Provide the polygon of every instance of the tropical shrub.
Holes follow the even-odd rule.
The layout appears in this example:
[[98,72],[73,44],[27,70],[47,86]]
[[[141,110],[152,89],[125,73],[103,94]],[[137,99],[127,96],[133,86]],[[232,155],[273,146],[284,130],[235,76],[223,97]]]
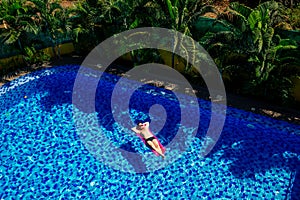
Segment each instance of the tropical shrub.
[[64,32],[64,18],[63,11],[59,4],[53,1],[43,0],[3,0],[0,6],[0,20],[4,24],[4,28],[0,29],[0,38],[3,46],[7,46],[7,49],[16,49],[16,53],[22,53],[24,60],[28,65],[41,62],[49,59],[49,56],[44,55],[43,51],[37,51],[43,48],[50,46],[56,46],[58,42],[57,41]]
[[68,37],[67,32],[66,19],[65,12],[61,6],[58,1],[46,0],[26,0],[26,5],[30,8],[30,12],[32,16],[32,18],[36,23],[39,27],[41,33],[37,35],[40,36],[39,40],[43,42],[45,46],[49,46],[55,47],[60,43],[62,39],[66,39]]
[[300,3],[299,5],[293,8],[289,8],[285,10],[286,14],[286,16],[289,18],[287,19],[292,28],[295,29],[300,30]]
[[9,0],[3,0],[0,6],[0,21],[2,21],[4,25],[4,29],[1,29],[1,33],[0,38],[1,38],[1,42],[7,45],[11,45],[18,49],[19,51],[24,52],[24,47],[30,45],[31,41],[27,39],[32,39],[33,35],[37,35],[39,31],[39,28],[36,23],[32,18],[33,17],[29,12],[28,7],[25,6],[25,0],[17,0],[13,1]]
[[100,3],[97,1],[88,0],[90,1],[81,1],[77,2],[73,8],[69,8],[67,12],[68,18],[67,22],[68,30],[70,30],[71,35],[78,53],[88,52],[95,47],[99,40],[97,34],[95,30],[98,25],[99,27],[100,18],[101,14],[100,7]]
[[[181,0],[183,1],[177,0],[165,0],[165,2],[167,10],[166,14],[168,19],[167,21],[169,25],[168,28],[170,28],[180,32],[186,35],[191,36],[191,32],[190,28],[194,21],[193,20],[202,15],[208,12],[216,12],[214,8],[210,6],[205,5],[204,1],[191,0],[189,1]],[[188,46],[182,46],[182,41],[178,41],[178,37],[174,37],[174,51],[179,48],[184,50],[185,52],[183,53],[187,54],[187,52],[193,52],[195,44],[192,44],[187,47]],[[187,72],[191,71],[192,67],[190,64],[186,63],[185,71]],[[172,68],[174,68],[175,62],[175,55],[176,54],[172,53]]]
[[[278,90],[274,95],[283,103],[289,98],[291,93],[287,88],[291,88],[291,74],[287,73],[282,73],[293,63],[297,61],[295,55],[291,55],[298,47],[296,42],[292,40],[279,38],[281,37],[275,33],[274,27],[277,25],[273,22],[277,15],[278,3],[273,1],[262,3],[254,9],[235,2],[230,4],[230,6],[225,13],[220,14],[217,21],[223,24],[226,29],[217,33],[208,33],[202,38],[201,42],[213,57],[223,74],[229,75],[232,85],[239,85],[242,93],[269,97],[270,91]],[[277,84],[282,86],[273,88]]]

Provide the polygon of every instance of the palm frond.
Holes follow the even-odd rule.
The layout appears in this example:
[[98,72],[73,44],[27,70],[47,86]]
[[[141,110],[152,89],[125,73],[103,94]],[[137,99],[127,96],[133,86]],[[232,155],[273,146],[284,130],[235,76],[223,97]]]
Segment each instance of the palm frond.
[[272,45],[271,44],[274,34],[274,29],[272,27],[268,27],[264,34],[263,35],[264,48],[268,48]]
[[253,10],[253,9],[237,2],[232,2],[229,7],[233,10],[239,13],[245,17],[248,18],[250,14]]
[[176,17],[175,16],[173,9],[174,8],[172,4],[171,0],[165,0],[165,2],[167,6],[169,15],[170,15],[171,19],[175,20]]
[[262,12],[263,14],[263,16],[267,14],[267,11],[276,10],[277,10],[279,6],[277,2],[275,1],[269,1],[262,3],[258,5],[256,9]]
[[246,31],[247,27],[247,18],[240,13],[234,10],[230,9],[229,8],[226,12],[222,13],[218,16],[218,19],[226,20],[226,21],[231,23],[234,27],[239,29],[242,32]]
[[201,16],[207,13],[214,13],[218,15],[219,13],[216,9],[215,7],[207,5],[207,6],[202,7],[199,11],[195,12],[190,18],[190,20],[192,20],[198,17],[199,16]]
[[1,37],[4,37],[3,41],[5,45],[6,44],[9,45],[15,43],[19,38],[21,34],[21,32],[16,31],[12,30],[12,31],[7,32],[1,35]]
[[296,41],[291,39],[281,39],[279,43],[279,45],[292,45],[296,47],[296,49],[298,45]]
[[258,23],[262,21],[260,12],[257,10],[253,10],[255,11],[251,12],[248,18],[248,22],[251,30],[254,30]]

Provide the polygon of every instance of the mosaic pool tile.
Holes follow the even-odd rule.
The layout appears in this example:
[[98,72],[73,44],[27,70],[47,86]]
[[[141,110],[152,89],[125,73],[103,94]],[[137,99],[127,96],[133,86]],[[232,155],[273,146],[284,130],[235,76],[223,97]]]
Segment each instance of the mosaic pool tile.
[[[300,195],[299,165],[300,161],[300,126],[228,107],[226,121],[222,134],[214,148],[204,159],[201,155],[203,144],[203,137],[207,130],[211,115],[210,102],[199,99],[200,111],[200,126],[195,137],[191,135],[196,127],[183,127],[183,131],[187,136],[185,143],[187,149],[182,153],[179,147],[168,148],[166,162],[153,155],[138,138],[131,135],[130,129],[123,127],[112,119],[109,96],[119,78],[115,76],[106,74],[99,84],[100,88],[95,95],[100,100],[96,104],[96,113],[79,112],[82,126],[76,129],[73,116],[72,92],[78,66],[62,66],[32,73],[20,78],[0,88],[0,144],[1,161],[0,166],[0,199],[151,199],[155,198],[160,199],[297,199]],[[185,101],[184,105],[179,105],[172,92],[146,85],[138,93],[137,101],[132,102],[131,112],[132,118],[143,117],[154,117],[153,124],[161,121],[155,116],[147,116],[148,109],[155,103],[163,105],[170,120],[166,123],[177,131],[178,126],[169,122],[177,120],[177,109],[189,109],[193,112],[194,107],[189,104],[189,97],[184,97]],[[122,158],[118,163],[125,171],[121,171],[113,168],[97,159],[92,152],[100,154],[112,162]],[[118,148],[138,153],[140,160],[123,159],[122,152],[110,152]],[[163,128],[157,135],[166,146],[175,135]],[[132,171],[138,167],[148,169],[154,169],[162,163],[169,163],[163,168],[145,173],[129,173],[125,170]],[[84,143],[85,139],[92,142],[93,150],[87,148]],[[135,81],[127,80],[123,93]],[[104,134],[111,143],[101,143]],[[93,78],[91,72],[85,75],[87,79]],[[85,136],[80,134],[80,130],[89,132]],[[123,113],[117,113],[120,119],[124,118]],[[168,159],[177,158],[174,162],[168,162]],[[126,122],[125,125],[132,126],[133,122]],[[222,115],[224,107],[217,112]],[[143,107],[138,107],[139,102],[143,102]],[[88,90],[88,84],[83,89]],[[103,134],[99,135],[99,128]],[[93,120],[94,115],[97,120]]]

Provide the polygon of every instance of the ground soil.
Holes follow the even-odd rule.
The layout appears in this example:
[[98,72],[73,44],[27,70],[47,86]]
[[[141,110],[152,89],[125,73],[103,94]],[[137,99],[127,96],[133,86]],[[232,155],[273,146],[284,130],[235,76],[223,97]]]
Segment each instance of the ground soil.
[[[286,121],[300,125],[300,110],[298,110],[277,106],[279,105],[272,104],[272,102],[268,102],[247,97],[245,97],[230,93],[227,93],[227,105],[233,107],[245,110],[267,116],[277,119]],[[24,75],[33,71],[60,65],[68,65],[75,64],[80,65],[83,61],[85,57],[73,55],[68,55],[70,56],[65,56],[60,59],[57,58],[40,66],[34,66],[30,68],[25,68],[20,70],[16,72],[11,73],[4,77],[0,78],[0,88],[4,84],[13,80],[20,76]],[[193,92],[200,98],[206,99],[210,99],[216,102],[223,103],[223,101],[219,99],[211,99],[208,93],[202,86],[192,85],[194,90]],[[114,74],[122,76],[126,71],[130,69],[130,68],[122,66],[121,68],[118,64],[109,68],[108,72]]]

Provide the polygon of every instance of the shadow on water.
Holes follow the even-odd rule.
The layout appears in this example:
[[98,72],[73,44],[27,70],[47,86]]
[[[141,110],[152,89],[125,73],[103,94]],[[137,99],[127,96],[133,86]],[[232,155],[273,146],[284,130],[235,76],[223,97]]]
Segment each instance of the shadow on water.
[[35,101],[40,105],[43,110],[51,112],[51,109],[56,105],[61,105],[65,103],[72,104],[72,92],[77,70],[79,69],[79,66],[67,65],[69,66],[61,66],[49,69],[42,69],[20,77],[17,79],[8,83],[1,87],[2,92],[6,92],[0,96],[2,100],[0,103],[2,110],[6,110],[18,104],[31,98],[36,98]]
[[[292,188],[281,188],[287,190],[287,195],[291,192],[292,197],[300,197],[299,188],[300,182],[299,168],[300,164],[299,160],[300,150],[300,139],[299,135],[295,135],[292,131],[281,130],[273,128],[267,127],[263,123],[250,123],[242,119],[230,117],[227,117],[223,132],[215,148],[211,153],[212,156],[221,147],[226,149],[221,158],[225,161],[232,161],[229,165],[229,169],[234,176],[240,179],[256,179],[256,174],[261,174],[265,175],[266,172],[271,170],[273,175],[284,170],[293,174],[296,173],[295,178],[291,178],[292,183],[290,184]],[[279,122],[274,120],[273,125]],[[271,185],[275,183],[267,183]],[[235,129],[232,127],[239,127]]]
[[50,112],[54,106],[66,104],[71,104],[72,102],[72,92],[76,74],[74,73],[69,73],[65,72],[64,75],[60,74],[56,74],[40,78],[37,86],[37,89],[42,88],[43,91],[45,95],[41,97],[40,102],[42,106],[42,107],[45,111]]

